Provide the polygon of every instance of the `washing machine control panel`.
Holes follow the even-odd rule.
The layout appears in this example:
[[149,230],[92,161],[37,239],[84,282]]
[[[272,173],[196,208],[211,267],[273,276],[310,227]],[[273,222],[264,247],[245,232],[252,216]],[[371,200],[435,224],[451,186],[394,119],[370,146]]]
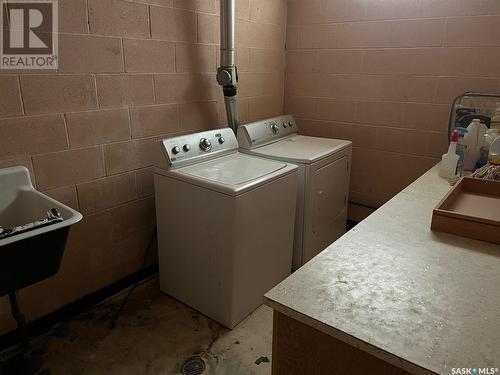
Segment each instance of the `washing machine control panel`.
[[167,158],[168,165],[172,168],[176,168],[184,166],[207,159],[229,153],[236,152],[239,146],[234,133],[230,128],[222,128],[198,133],[185,135],[177,137],[162,140],[162,149]]
[[250,149],[274,142],[280,139],[294,134],[298,132],[298,127],[293,117],[289,115],[285,115],[283,116],[277,117],[243,125],[238,128],[238,139],[240,147],[246,149]]

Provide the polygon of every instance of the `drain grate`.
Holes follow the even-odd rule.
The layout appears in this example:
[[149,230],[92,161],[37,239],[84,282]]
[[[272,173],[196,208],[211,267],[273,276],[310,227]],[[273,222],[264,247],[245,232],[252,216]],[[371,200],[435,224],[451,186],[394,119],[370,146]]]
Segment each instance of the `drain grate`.
[[198,356],[191,356],[186,359],[183,364],[181,368],[181,374],[184,375],[199,375],[204,373],[206,368],[206,366],[205,362],[202,357]]

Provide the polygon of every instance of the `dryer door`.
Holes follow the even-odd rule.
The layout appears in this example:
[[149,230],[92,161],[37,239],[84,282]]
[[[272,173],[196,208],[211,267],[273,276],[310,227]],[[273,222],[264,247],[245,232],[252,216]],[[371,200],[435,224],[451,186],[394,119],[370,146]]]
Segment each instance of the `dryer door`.
[[350,155],[346,154],[340,158],[330,162],[320,161],[311,165],[309,172],[310,189],[306,195],[308,200],[307,204],[305,221],[306,227],[304,239],[303,262],[305,263],[311,259],[340,237],[346,232],[346,226],[350,172]]

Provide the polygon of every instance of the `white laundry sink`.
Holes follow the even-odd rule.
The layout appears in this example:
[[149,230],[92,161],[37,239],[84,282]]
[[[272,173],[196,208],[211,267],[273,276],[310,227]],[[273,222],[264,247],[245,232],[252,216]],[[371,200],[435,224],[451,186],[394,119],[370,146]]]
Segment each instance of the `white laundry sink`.
[[57,209],[60,214],[62,221],[15,234],[0,240],[0,296],[10,293],[52,276],[58,272],[64,251],[70,226],[76,223],[82,219],[82,215],[78,212],[34,189],[27,168],[20,166],[10,168],[0,169],[0,226],[4,229],[17,227],[43,219],[51,209]]

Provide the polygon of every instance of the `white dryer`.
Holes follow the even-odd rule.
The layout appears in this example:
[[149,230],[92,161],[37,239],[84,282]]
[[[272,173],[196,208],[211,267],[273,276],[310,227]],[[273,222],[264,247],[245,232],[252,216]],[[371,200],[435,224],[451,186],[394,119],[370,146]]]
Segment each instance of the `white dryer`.
[[257,156],[293,163],[299,165],[299,177],[294,242],[293,269],[298,269],[345,233],[346,227],[352,146],[350,141],[298,135],[297,124],[292,116],[283,116],[243,125],[238,128],[238,139],[240,146],[240,151]]
[[297,166],[284,161],[272,161],[239,153],[236,137],[231,129],[225,128],[163,140],[162,145],[166,157],[165,164],[155,169],[155,188],[159,251],[160,285],[162,291],[185,303],[231,329],[262,303],[263,295],[290,274],[292,258],[297,181]]

